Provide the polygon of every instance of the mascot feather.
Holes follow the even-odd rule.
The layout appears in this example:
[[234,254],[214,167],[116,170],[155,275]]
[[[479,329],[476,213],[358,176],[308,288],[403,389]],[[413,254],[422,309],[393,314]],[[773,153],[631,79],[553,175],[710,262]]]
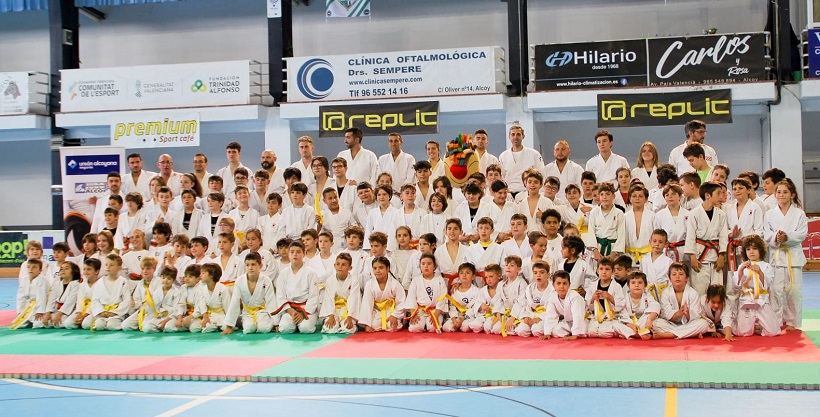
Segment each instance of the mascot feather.
[[460,133],[456,138],[446,144],[446,157],[444,158],[445,168],[445,174],[454,188],[461,188],[467,181],[470,176],[480,170],[478,156],[472,148],[471,143],[472,135]]

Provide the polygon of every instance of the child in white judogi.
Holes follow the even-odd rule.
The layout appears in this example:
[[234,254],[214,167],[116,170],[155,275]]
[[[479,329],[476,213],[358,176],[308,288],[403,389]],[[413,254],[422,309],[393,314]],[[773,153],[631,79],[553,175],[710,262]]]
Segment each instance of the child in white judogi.
[[134,230],[131,234],[130,249],[122,255],[123,269],[121,273],[127,279],[129,292],[132,294],[137,286],[141,284],[142,279],[141,272],[141,262],[143,258],[150,256],[145,235],[142,230]]
[[648,196],[647,188],[640,187],[633,187],[630,191],[630,198],[631,208],[624,214],[625,224],[625,233],[626,237],[625,246],[625,251],[633,260],[634,264],[640,266],[642,261],[652,250],[650,244],[653,228],[654,212],[645,206]]
[[252,229],[246,233],[245,242],[247,249],[241,252],[238,256],[240,262],[244,264],[246,258],[249,253],[256,253],[260,255],[261,261],[261,273],[268,276],[275,282],[278,271],[278,267],[273,254],[263,249],[262,233],[257,229]]
[[722,285],[718,284],[714,284],[709,286],[705,295],[701,299],[701,304],[702,318],[711,324],[712,336],[717,338],[722,336],[728,341],[734,341],[732,311],[728,308],[727,303],[726,288]]
[[373,259],[371,265],[373,278],[366,283],[363,292],[361,308],[357,317],[366,332],[383,331],[399,331],[403,326],[404,310],[403,306],[406,300],[404,289],[398,280],[390,275],[390,261],[385,257],[381,256]]
[[79,328],[84,320],[90,313],[92,294],[92,287],[99,280],[100,270],[100,263],[99,259],[93,258],[89,258],[83,263],[82,270],[83,279],[78,288],[77,293],[77,301],[75,310],[67,319],[64,324],[66,329],[75,329]]
[[517,302],[525,296],[526,289],[528,284],[523,278],[521,274],[521,267],[522,263],[521,258],[515,256],[511,256],[505,259],[505,279],[499,286],[501,296],[497,303],[493,305],[493,312],[496,316],[492,329],[493,334],[501,334],[504,338],[509,334],[514,333],[515,327],[515,320],[511,317],[513,308]]
[[676,261],[685,261],[684,256],[684,247],[686,239],[686,230],[690,212],[681,206],[681,200],[683,191],[679,185],[675,184],[669,184],[663,190],[663,194],[666,207],[656,212],[653,223],[653,229],[662,229],[666,231],[668,235],[668,245],[667,256]]
[[643,261],[640,266],[640,270],[645,274],[647,282],[647,291],[656,301],[660,300],[660,297],[665,288],[669,287],[669,280],[668,275],[669,267],[674,261],[663,253],[667,247],[667,233],[662,229],[657,229],[652,232],[650,243],[652,250],[650,254],[643,257]]
[[615,188],[610,184],[604,183],[599,186],[599,196],[601,204],[590,211],[589,218],[589,232],[586,236],[588,247],[592,247],[597,249],[601,256],[607,256],[613,253],[623,253],[626,239],[625,234],[625,224],[624,213],[619,209],[615,208],[613,203],[615,192]]
[[197,231],[204,215],[203,211],[195,207],[196,195],[193,190],[182,190],[181,199],[184,208],[174,215],[172,219],[165,219],[171,226],[174,235],[185,235],[189,237],[197,236]]
[[122,326],[123,330],[138,330],[148,333],[164,332],[169,333],[178,331],[177,321],[181,315],[179,290],[174,286],[177,272],[171,266],[161,272],[160,279],[156,280],[161,282],[161,287],[154,289],[150,289],[145,292],[145,298],[142,302],[141,310],[124,321]]
[[804,211],[800,207],[800,202],[794,184],[787,178],[776,185],[776,193],[781,193],[775,208],[768,211],[764,217],[764,238],[770,246],[772,263],[775,268],[774,278],[770,286],[772,305],[775,314],[782,319],[787,331],[793,330],[801,325],[802,319],[802,269],[806,262],[802,246],[808,232],[807,219]]
[[[156,291],[161,290],[162,284],[162,272],[177,274],[176,268],[169,267],[170,271],[162,271],[157,278],[155,272],[157,264],[157,259],[149,256],[144,258],[140,261],[141,271],[141,280],[137,281],[137,285],[131,294],[132,300],[132,307],[130,311],[129,317],[124,320],[121,326],[122,330],[137,330],[144,331],[144,321],[146,316],[153,317],[158,314],[157,304],[160,300],[158,298],[156,304],[153,295]],[[174,301],[178,302],[178,298]]]
[[473,284],[475,276],[475,267],[471,264],[465,263],[459,266],[459,285],[453,289],[452,294],[445,297],[449,302],[449,310],[448,317],[441,329],[446,332],[454,332],[456,331],[469,332],[471,323],[479,314],[484,315],[477,311],[476,301],[480,298],[481,290]]
[[422,332],[426,331],[440,333],[444,312],[448,311],[448,302],[445,297],[448,293],[447,283],[436,271],[436,261],[434,255],[425,254],[420,257],[420,264],[421,274],[413,278],[409,287],[404,307],[404,311],[410,311],[408,330],[412,332]]
[[282,269],[276,283],[276,299],[277,309],[271,314],[278,315],[278,325],[280,333],[293,333],[297,330],[301,333],[315,333],[317,324],[319,301],[318,277],[315,271],[304,264],[305,246],[299,241],[289,244],[289,253],[290,267]]
[[479,288],[479,294],[474,302],[475,318],[470,321],[469,326],[471,330],[475,333],[483,331],[488,334],[492,333],[496,323],[500,321],[500,315],[494,314],[493,310],[495,306],[503,302],[503,292],[499,286],[502,275],[502,269],[499,264],[490,264],[485,267],[485,272],[486,286]]
[[276,242],[285,237],[286,233],[285,225],[280,211],[282,204],[282,196],[277,193],[272,193],[267,196],[266,201],[267,213],[258,218],[256,227],[262,232],[263,248],[266,250],[276,249]]
[[591,315],[588,325],[588,335],[592,337],[609,338],[615,336],[614,324],[618,321],[619,314],[624,309],[626,301],[623,289],[613,278],[614,263],[608,258],[602,258],[598,263],[598,279],[589,283],[585,290],[585,300]]
[[722,283],[723,279],[721,271],[725,264],[725,255],[728,242],[728,225],[725,213],[718,207],[724,192],[718,184],[708,182],[703,184],[700,189],[700,194],[704,201],[690,212],[690,216],[687,226],[685,252],[689,257],[694,274],[691,281],[691,286],[701,295],[705,294],[709,285]]
[[511,238],[502,242],[500,245],[502,250],[501,257],[499,260],[507,256],[514,255],[518,256],[524,259],[532,255],[532,249],[529,244],[528,235],[528,230],[527,226],[528,222],[527,218],[522,214],[514,214],[510,220],[511,226],[510,225]]
[[71,262],[64,262],[60,267],[60,279],[55,281],[50,290],[48,296],[45,315],[42,321],[45,327],[49,328],[53,327],[60,328],[64,327],[77,305],[77,293],[80,285],[81,275],[79,266]]
[[682,263],[676,262],[671,265],[669,270],[670,286],[663,291],[660,302],[661,306],[661,317],[664,321],[657,320],[654,324],[653,339],[701,337],[705,333],[714,331],[714,324],[704,318],[701,300],[699,294],[692,287],[688,286],[689,269]]
[[522,276],[528,284],[533,282],[532,267],[535,262],[544,261],[550,266],[550,270],[557,270],[558,263],[561,261],[560,256],[555,256],[551,254],[547,254],[549,240],[547,236],[544,232],[530,232],[528,235],[528,240],[530,251],[530,255],[522,259]]
[[[420,235],[417,248],[408,256],[403,276],[397,276],[405,290],[408,289],[413,277],[420,274],[420,265],[419,267],[420,256],[425,253],[434,254],[436,249],[436,245],[438,241],[436,237],[432,232]],[[441,265],[437,256],[437,264]]]
[[562,257],[555,271],[564,271],[568,273],[570,277],[570,289],[579,292],[579,294],[585,294],[585,289],[589,282],[594,281],[596,278],[592,272],[591,267],[588,261],[582,258],[585,250],[585,245],[582,239],[577,236],[569,236],[562,239],[562,249],[561,253]]
[[455,284],[458,277],[458,268],[462,263],[467,262],[466,257],[468,247],[458,242],[462,232],[461,220],[455,218],[451,218],[446,221],[445,231],[446,243],[438,245],[434,253],[441,276],[446,279],[448,284],[448,288],[452,288]]
[[541,222],[540,215],[547,210],[557,208],[552,200],[541,194],[541,190],[544,178],[542,173],[534,169],[528,169],[525,173],[524,185],[526,189],[526,193],[521,193],[516,196],[516,204],[518,208],[518,212],[525,216],[526,220],[525,225],[527,225],[527,232],[541,231]]
[[223,335],[233,333],[238,319],[241,315],[243,333],[269,333],[274,325],[270,310],[275,308],[276,298],[273,284],[269,276],[261,274],[261,257],[256,251],[247,255],[245,259],[245,274],[239,276],[236,280],[230,304],[226,314]]
[[748,198],[753,192],[751,182],[745,178],[737,178],[731,182],[734,198],[722,206],[727,216],[727,222],[729,228],[727,250],[727,277],[726,282],[727,306],[731,311],[733,317],[737,315],[737,307],[740,291],[734,278],[738,268],[739,249],[744,238],[751,235],[763,236],[763,222],[764,210]]
[[[491,263],[501,262],[503,249],[496,242],[492,236],[494,233],[494,225],[493,220],[488,217],[481,217],[477,223],[479,238],[478,242],[473,244],[468,247],[464,256],[464,262],[472,263],[476,268],[476,285],[480,287],[484,285],[483,279],[485,266]],[[520,260],[522,258],[512,255]]]
[[235,221],[235,230],[237,231],[244,232],[257,227],[259,216],[259,211],[249,206],[250,192],[247,187],[242,186],[238,186],[234,191],[238,204],[238,206],[230,211],[227,216]]
[[[418,250],[413,249],[411,246],[412,232],[410,228],[406,226],[399,226],[395,231],[396,249],[390,252],[392,257],[395,261],[396,277],[403,281],[407,275],[407,269],[412,269],[409,263],[411,258],[415,258],[415,262],[418,263],[420,254]],[[414,276],[419,274],[411,274],[411,281]],[[421,241],[415,240],[416,246]]]
[[546,262],[540,261],[533,264],[532,268],[533,272],[534,281],[528,285],[525,291],[524,297],[518,300],[516,305],[513,309],[511,316],[516,318],[519,322],[515,329],[515,334],[522,337],[528,337],[532,335],[538,337],[543,336],[543,315],[546,311],[544,304],[550,293],[554,291],[549,282],[549,277],[550,267]]
[[17,317],[12,321],[11,330],[30,325],[35,328],[43,328],[43,318],[46,311],[48,298],[49,284],[48,280],[42,273],[42,267],[43,263],[39,258],[27,260],[25,265],[28,273],[27,284],[23,293],[18,288],[17,297]]
[[647,278],[645,274],[641,272],[635,271],[630,274],[628,280],[628,292],[624,309],[619,316],[619,321],[613,325],[616,334],[624,338],[628,339],[636,335],[642,339],[651,339],[655,321],[657,320],[660,313],[660,305],[650,293],[646,291],[647,285]]
[[506,240],[510,235],[510,221],[513,215],[519,213],[519,207],[514,203],[507,200],[507,195],[509,191],[507,185],[504,181],[499,180],[491,184],[492,201],[487,204],[481,203],[474,217],[479,220],[485,217],[491,218],[495,227],[491,234],[494,241],[501,234],[501,240]]
[[200,285],[196,287],[197,298],[189,331],[193,333],[200,332],[205,333],[224,330],[226,312],[230,305],[232,295],[230,289],[221,282],[222,273],[220,267],[215,264],[206,264],[201,266],[200,271]]
[[359,278],[352,276],[352,257],[347,253],[339,253],[334,264],[335,274],[327,279],[323,293],[324,297],[320,307],[319,315],[324,321],[321,332],[332,334],[336,333],[351,334],[357,332],[357,316],[360,310],[362,296]]
[[321,231],[328,231],[334,235],[334,242],[337,242],[334,248],[336,250],[345,248],[345,231],[348,227],[356,224],[351,211],[347,208],[340,205],[338,194],[334,188],[323,192],[323,201],[327,208],[321,211],[322,222],[321,225]]
[[93,288],[92,295],[91,314],[85,318],[82,324],[83,328],[97,331],[104,330],[120,330],[122,322],[131,307],[131,298],[126,279],[120,276],[122,265],[122,260],[117,254],[110,254],[105,258],[106,274]]
[[[223,232],[218,235],[217,241],[218,255],[214,260],[220,268],[221,272],[218,281],[228,288],[229,293],[237,277],[244,273],[244,266],[240,257],[233,252],[233,248],[235,243],[235,234],[228,232]],[[262,251],[265,252],[264,248]]]
[[750,336],[756,332],[755,327],[756,322],[762,327],[759,333],[763,336],[775,336],[780,335],[780,321],[772,308],[769,290],[770,283],[774,276],[774,267],[763,260],[766,255],[766,244],[759,236],[750,236],[744,240],[742,249],[745,261],[740,266],[734,277],[736,286],[740,289],[740,293],[735,332],[738,336]]
[[560,337],[566,340],[570,340],[587,336],[586,305],[584,298],[575,291],[570,290],[570,278],[568,273],[564,271],[556,271],[552,278],[554,290],[548,297],[545,303],[545,312],[543,316],[543,333],[539,338],[543,340],[553,337]]

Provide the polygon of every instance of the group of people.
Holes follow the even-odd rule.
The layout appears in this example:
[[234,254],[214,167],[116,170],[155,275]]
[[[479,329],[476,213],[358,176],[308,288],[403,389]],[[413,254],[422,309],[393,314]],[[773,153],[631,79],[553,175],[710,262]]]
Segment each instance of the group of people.
[[[719,163],[714,149],[704,143],[707,125],[695,119],[685,125],[686,142],[672,150],[667,164],[661,164],[655,144],[646,141],[639,150],[636,169],[612,151],[613,135],[604,129],[594,134],[599,153],[582,166],[570,160],[570,145],[562,139],[554,145],[554,161],[545,165],[539,152],[523,146],[524,129],[514,125],[509,131],[510,147],[497,158],[487,152],[488,134],[479,128],[471,139],[480,165],[461,188],[454,188],[445,171],[439,142],[426,143],[427,159],[418,160],[403,151],[401,134],[388,135],[389,153],[379,157],[362,146],[362,131],[354,127],[345,132],[346,149],[333,159],[313,155],[312,137],[298,138],[299,160],[285,170],[276,166],[276,154],[266,150],[261,154],[261,169],[253,171],[241,163],[241,144],[232,141],[225,148],[229,165],[210,175],[205,154],[194,158],[195,173],[174,173],[170,154],[158,158],[159,173],[145,172],[140,154],[128,155],[129,175],[108,174],[109,194],[98,198],[91,232],[83,238],[83,253],[73,256],[64,242],[53,246],[56,265],[41,262],[42,246],[29,241],[28,260],[21,269],[14,327],[54,327],[155,332],[326,332],[386,331],[475,332],[548,338],[611,337],[648,339],[714,336],[732,340],[737,336],[776,336],[801,326],[802,250],[808,227],[794,183],[775,167],[761,174],[743,171],[730,181],[730,167]],[[763,196],[756,194],[762,178]]]

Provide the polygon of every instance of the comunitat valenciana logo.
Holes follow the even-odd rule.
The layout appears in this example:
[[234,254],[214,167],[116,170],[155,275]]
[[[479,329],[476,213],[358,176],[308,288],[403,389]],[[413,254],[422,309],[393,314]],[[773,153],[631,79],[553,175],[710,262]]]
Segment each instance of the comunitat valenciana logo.
[[298,70],[296,83],[301,94],[310,99],[315,100],[319,100],[327,97],[332,93],[333,89],[334,79],[333,68],[327,60],[319,58],[314,58],[305,62]]
[[206,84],[201,80],[198,79],[193,83],[191,87],[191,91],[195,93],[202,93],[207,92],[208,89]]

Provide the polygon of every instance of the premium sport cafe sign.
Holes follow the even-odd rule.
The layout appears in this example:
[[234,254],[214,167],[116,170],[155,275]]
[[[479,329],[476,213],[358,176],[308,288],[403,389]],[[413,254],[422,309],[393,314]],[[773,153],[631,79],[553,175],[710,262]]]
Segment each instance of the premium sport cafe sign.
[[764,81],[769,79],[769,42],[767,33],[743,33],[739,34],[663,38],[553,45],[539,45],[535,47],[535,73],[536,91],[550,90],[604,88],[709,84]]

